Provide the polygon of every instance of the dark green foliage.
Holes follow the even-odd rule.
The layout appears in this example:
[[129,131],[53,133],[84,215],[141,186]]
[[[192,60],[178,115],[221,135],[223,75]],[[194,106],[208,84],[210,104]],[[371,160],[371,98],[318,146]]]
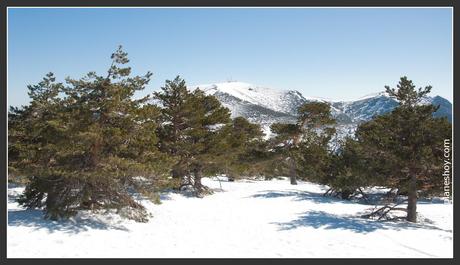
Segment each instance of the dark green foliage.
[[332,116],[330,106],[328,103],[320,102],[310,102],[299,107],[298,112],[299,117],[298,118],[298,122],[301,124],[300,129],[306,128],[308,130],[320,128],[326,125],[331,125],[336,123]]
[[183,178],[190,175],[187,153],[185,151],[183,147],[187,144],[185,140],[185,131],[189,126],[186,121],[186,118],[188,114],[189,108],[186,104],[190,96],[184,80],[178,76],[173,80],[166,80],[165,86],[161,87],[161,91],[154,93],[154,98],[158,101],[161,106],[161,126],[158,127],[157,132],[159,139],[160,150],[167,153],[176,159],[176,161],[171,170],[171,174],[173,178],[172,182],[177,183],[180,187]]
[[182,149],[180,145],[182,142],[178,140],[183,136],[182,132],[187,128],[185,117],[186,117],[188,110],[186,102],[190,96],[184,80],[178,76],[173,80],[166,80],[165,86],[161,88],[161,92],[155,92],[154,97],[161,105],[161,116],[162,126],[158,128],[158,133],[161,139],[160,144],[162,150],[171,154],[180,156]]
[[368,122],[362,124],[357,128],[356,136],[365,156],[364,160],[369,161],[368,168],[368,174],[376,174],[382,182],[379,184],[399,189],[401,193],[408,195],[408,208],[407,221],[416,222],[416,213],[417,191],[423,191],[427,193],[442,192],[441,186],[443,182],[442,173],[443,159],[442,152],[444,139],[451,139],[451,126],[446,118],[433,118],[432,114],[437,110],[436,106],[419,104],[423,97],[431,91],[430,86],[416,90],[412,82],[405,77],[402,77],[396,89],[386,88],[388,94],[399,102],[399,106],[390,113],[378,117]]
[[327,174],[321,183],[326,184],[330,187],[329,194],[337,195],[344,199],[349,199],[364,187],[379,185],[382,185],[384,178],[382,171],[378,170],[373,173],[370,169],[370,164],[373,163],[376,167],[379,162],[383,162],[379,165],[384,165],[384,164],[384,160],[375,160],[377,159],[364,152],[361,143],[349,136],[342,141],[340,148],[336,152],[332,153]]
[[389,86],[385,86],[386,91],[390,97],[394,98],[398,101],[401,108],[413,108],[417,106],[426,95],[430,93],[432,86],[426,86],[425,88],[421,88],[415,89],[415,84],[405,76],[402,76],[396,88],[390,88]]
[[278,141],[285,141],[289,140],[293,138],[300,133],[299,125],[295,124],[283,123],[273,123],[270,127],[271,131],[276,134]]
[[221,132],[223,127],[230,122],[230,111],[221,105],[219,101],[213,96],[205,95],[203,91],[196,89],[191,95],[186,102],[187,110],[187,114],[186,119],[187,127],[184,131],[184,140],[183,150],[186,155],[186,162],[194,177],[194,187],[198,194],[206,191],[204,186],[201,183],[201,178],[204,177],[204,171],[215,164],[221,153],[225,151],[218,147],[223,139]]
[[273,159],[279,167],[274,170],[278,173],[288,174],[291,180],[291,184],[297,184],[297,178],[300,177],[304,179],[317,180],[323,178],[327,167],[329,157],[328,144],[332,136],[336,130],[328,125],[334,125],[335,121],[332,117],[329,104],[322,102],[309,102],[299,107],[298,112],[297,124],[286,124],[276,123],[272,124],[271,129],[276,135],[272,141],[274,153]]
[[223,173],[227,175],[230,180],[234,180],[244,175],[249,176],[256,175],[258,170],[257,163],[259,160],[258,152],[261,152],[260,146],[262,143],[262,139],[263,133],[259,125],[253,124],[243,117],[237,117],[232,120],[232,122],[223,127],[220,133],[222,137],[221,141],[215,146],[216,150],[220,150],[216,157],[216,173]]
[[328,144],[332,136],[336,131],[331,128],[327,128],[318,134],[314,133],[308,134],[299,145],[299,150],[297,158],[296,158],[298,166],[298,174],[299,178],[320,183],[325,184],[325,179],[328,174],[328,170],[330,166],[332,151],[329,149]]
[[156,149],[157,140],[154,132],[157,126],[158,108],[147,103],[148,97],[133,100],[134,92],[144,89],[151,75],[130,77],[130,67],[120,67],[129,61],[120,47],[112,56],[113,62],[106,77],[99,76],[92,72],[79,80],[67,78],[67,86],[56,82],[51,73],[38,85],[29,87],[32,103],[20,110],[10,111],[11,125],[9,132],[11,144],[9,150],[14,156],[9,166],[12,171],[29,177],[29,182],[19,202],[28,207],[44,207],[47,217],[54,219],[71,216],[77,209],[101,209],[114,208],[128,212],[129,217],[141,221],[146,221],[146,213],[142,205],[135,201],[130,191],[145,192],[152,189],[166,174],[170,159]]

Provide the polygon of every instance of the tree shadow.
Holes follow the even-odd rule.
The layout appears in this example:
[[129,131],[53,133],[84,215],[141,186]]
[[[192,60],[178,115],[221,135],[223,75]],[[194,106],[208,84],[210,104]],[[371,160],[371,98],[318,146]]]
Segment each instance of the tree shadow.
[[443,198],[437,197],[433,197],[435,198],[420,198],[417,200],[417,204],[445,204],[445,202]]
[[[342,199],[337,197],[329,196],[324,196],[323,193],[318,193],[299,190],[278,191],[276,190],[266,190],[251,196],[248,198],[271,198],[292,197],[296,201],[301,201],[306,200],[311,201],[315,203],[330,203],[357,204],[355,203],[366,205],[383,205],[387,203],[385,193],[378,193],[366,194],[367,197],[366,200],[362,198],[355,198],[348,200]],[[444,200],[441,198],[420,198],[417,200],[417,204],[445,204]],[[404,197],[400,197],[395,201],[399,203],[403,203],[407,199]]]
[[21,188],[26,186],[24,184],[16,183],[10,181],[9,183],[8,181],[7,187],[8,185],[8,190],[15,188]]
[[446,232],[453,232],[450,230],[444,230],[433,225],[412,223],[405,221],[395,221],[391,222],[387,221],[380,221],[372,220],[350,216],[341,216],[328,213],[321,211],[310,211],[300,215],[297,219],[287,222],[279,222],[271,223],[278,225],[280,230],[291,230],[303,227],[312,227],[316,229],[328,229],[347,230],[363,234],[379,230],[387,230],[389,229],[394,230],[417,229],[427,229],[440,230]]
[[174,191],[171,191],[167,190],[169,191],[164,191],[160,193],[159,194],[160,201],[172,200],[171,193]]
[[11,203],[15,203],[17,201],[18,195],[12,194],[8,194],[7,198],[7,202],[10,204]]
[[72,234],[87,231],[91,229],[104,230],[115,229],[113,230],[129,231],[127,228],[121,225],[111,224],[92,216],[87,218],[79,217],[55,221],[46,219],[44,219],[44,211],[35,209],[15,210],[8,209],[8,226],[29,227],[37,229],[35,230],[44,229],[51,233],[58,231]]
[[347,204],[354,203],[351,201],[343,200],[335,197],[323,196],[323,193],[318,193],[305,191],[293,190],[283,191],[267,190],[251,196],[248,198],[274,198],[291,197],[295,201],[310,201],[317,204],[326,203],[340,203]]
[[[51,233],[57,231],[68,233],[75,233],[87,231],[91,229],[104,230],[113,229],[123,231],[130,231],[118,222],[116,223],[109,223],[107,219],[105,220],[96,215],[79,215],[65,219],[55,221],[44,218],[44,211],[40,209],[30,209],[20,208],[18,209],[8,209],[8,226],[14,227],[15,226],[30,227],[37,230],[44,229]],[[8,203],[13,204],[17,203],[17,199],[22,194],[18,192],[8,192]],[[12,183],[8,183],[8,189],[11,190],[14,188],[21,188],[25,186]]]

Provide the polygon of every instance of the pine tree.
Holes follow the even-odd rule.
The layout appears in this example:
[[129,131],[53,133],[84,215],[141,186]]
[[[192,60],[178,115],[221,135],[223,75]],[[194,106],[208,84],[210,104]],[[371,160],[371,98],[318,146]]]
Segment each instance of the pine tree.
[[[186,122],[187,112],[189,111],[186,104],[191,95],[187,89],[185,81],[179,75],[173,80],[166,80],[165,86],[161,87],[161,91],[154,92],[154,98],[161,106],[161,126],[158,127],[157,132],[159,139],[160,150],[167,153],[176,159],[176,162],[171,171],[171,174],[174,179],[180,181],[190,175],[187,164],[187,155],[183,146],[187,143],[184,141],[185,131],[190,126]],[[179,181],[179,185],[184,184]]]
[[271,129],[277,136],[273,139],[274,147],[285,161],[281,165],[287,166],[291,184],[296,185],[299,173],[298,164],[302,153],[301,148],[306,152],[310,152],[305,149],[321,146],[326,147],[331,135],[335,132],[335,129],[327,126],[334,124],[336,122],[332,117],[329,104],[322,102],[310,102],[304,104],[298,108],[298,116],[296,124],[288,124],[276,123],[272,124]]
[[433,118],[432,114],[438,109],[434,105],[422,105],[421,101],[431,91],[431,86],[416,89],[411,80],[406,77],[401,77],[397,89],[386,86],[386,92],[399,102],[399,106],[390,113],[380,116],[359,126],[356,133],[357,139],[363,147],[367,156],[374,158],[368,168],[377,174],[385,176],[384,182],[386,186],[397,188],[408,195],[407,220],[411,222],[417,222],[416,213],[418,190],[425,189],[436,189],[443,183],[442,174],[442,156],[443,140],[451,138],[451,124],[444,118]]
[[209,95],[205,95],[203,91],[196,89],[191,95],[185,103],[187,111],[186,122],[188,126],[184,133],[184,140],[185,144],[182,147],[186,154],[188,166],[193,176],[193,183],[195,191],[199,195],[208,192],[208,189],[202,185],[201,180],[204,176],[203,173],[215,163],[218,155],[222,150],[215,147],[220,145],[224,138],[224,136],[221,132],[225,125],[231,121],[230,116],[230,112],[228,108],[223,107],[216,97]]
[[325,178],[319,183],[330,186],[330,189],[324,194],[329,194],[339,196],[343,199],[350,199],[353,195],[360,194],[365,196],[362,190],[363,187],[382,185],[383,181],[382,175],[377,172],[371,172],[369,169],[371,168],[370,163],[377,167],[376,158],[369,156],[367,156],[359,142],[351,137],[347,137],[340,142],[340,147],[334,152],[330,154],[330,161]]
[[227,175],[229,181],[233,181],[240,176],[244,174],[249,175],[253,174],[253,164],[257,158],[253,157],[258,147],[261,143],[263,135],[260,125],[251,123],[245,117],[236,117],[228,124],[220,130],[221,140],[214,147],[215,173],[221,173]]
[[65,117],[62,111],[64,103],[58,96],[63,90],[63,83],[57,83],[53,73],[49,73],[36,85],[29,85],[28,87],[31,104],[20,108],[11,108],[9,116],[9,153],[11,157],[9,161],[9,169],[13,174],[27,176],[30,180],[20,201],[24,205],[31,208],[44,206],[46,210],[46,216],[55,219],[59,216],[59,207],[65,203],[59,198],[59,194],[69,191],[64,188],[57,190],[56,185],[67,186],[69,181],[63,176],[60,161],[64,158],[60,152],[62,146],[68,143],[68,130],[62,122]]
[[298,174],[299,178],[308,180],[324,184],[326,177],[327,179],[328,172],[331,162],[332,151],[329,145],[332,137],[335,133],[335,128],[331,127],[326,127],[321,130],[313,131],[307,134],[299,145],[297,159]]
[[162,107],[162,124],[158,131],[161,149],[167,152],[176,158],[177,163],[173,166],[172,176],[186,180],[180,186],[192,185],[197,195],[200,196],[209,191],[206,187],[202,185],[201,180],[207,172],[216,172],[216,166],[219,162],[219,155],[223,150],[216,147],[222,146],[225,139],[225,134],[222,129],[231,122],[229,110],[221,105],[216,97],[209,95],[205,95],[203,91],[197,89],[192,92],[188,91],[184,80],[178,76],[173,81],[167,80],[165,85],[162,89],[154,94]]
[[24,132],[21,127],[13,128],[12,135],[22,135],[22,138],[13,138],[14,146],[19,146],[18,164],[22,166],[20,173],[29,177],[29,183],[19,201],[22,205],[31,208],[44,206],[47,218],[55,219],[74,215],[78,209],[89,209],[93,210],[114,208],[137,221],[145,221],[147,216],[144,207],[133,199],[130,190],[145,192],[152,189],[166,175],[170,160],[156,149],[157,140],[154,132],[157,126],[158,108],[147,103],[149,97],[133,100],[134,93],[143,89],[152,75],[129,77],[131,68],[121,66],[129,62],[126,54],[120,47],[111,57],[113,61],[106,76],[99,76],[92,72],[79,80],[67,78],[67,86],[54,82],[54,77],[49,75],[38,85],[29,87],[32,103],[21,112],[16,111],[11,115],[23,115],[27,117],[19,119],[28,122]]

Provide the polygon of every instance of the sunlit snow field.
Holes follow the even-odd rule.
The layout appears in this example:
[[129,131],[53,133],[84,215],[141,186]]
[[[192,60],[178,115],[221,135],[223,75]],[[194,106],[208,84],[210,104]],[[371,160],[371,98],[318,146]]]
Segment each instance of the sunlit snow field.
[[203,183],[213,189],[223,189],[203,198],[194,198],[175,193],[162,194],[162,204],[156,205],[144,200],[144,205],[153,216],[148,223],[137,223],[112,214],[108,215],[82,213],[68,221],[55,221],[43,220],[41,210],[24,210],[15,202],[15,198],[24,188],[11,185],[8,190],[8,209],[7,258],[52,258],[57,257],[102,258],[213,257],[217,258],[232,257],[244,258],[261,257],[347,258],[440,257],[453,257],[453,205],[421,201],[418,205],[421,223],[411,224],[404,221],[396,222],[381,222],[359,218],[360,214],[372,206],[323,196],[326,187],[302,181],[296,186],[290,185],[288,180],[226,182],[215,179],[204,179]]

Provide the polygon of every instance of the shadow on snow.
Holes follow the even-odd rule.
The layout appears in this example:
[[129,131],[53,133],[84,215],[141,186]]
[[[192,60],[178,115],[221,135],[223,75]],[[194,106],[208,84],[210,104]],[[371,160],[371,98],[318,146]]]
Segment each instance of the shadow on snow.
[[91,229],[104,230],[113,229],[117,230],[128,231],[128,229],[123,226],[119,226],[112,224],[110,224],[102,220],[99,220],[93,217],[86,219],[79,217],[56,221],[44,219],[43,211],[34,209],[27,209],[23,210],[8,210],[8,226],[16,226],[31,227],[37,229],[45,229],[49,232],[53,232],[58,231],[68,233],[77,233],[87,231]]
[[[342,216],[329,213],[322,211],[309,211],[300,215],[298,218],[288,222],[279,222],[271,223],[279,226],[279,230],[290,230],[302,227],[312,227],[316,229],[330,229],[347,230],[359,233],[367,233],[382,229],[402,230],[405,229],[428,229],[439,230],[447,232],[453,232],[450,230],[445,230],[437,227],[427,222],[416,224],[404,221],[379,221],[366,219],[353,216]],[[328,203],[356,204],[356,202],[339,199],[339,198],[323,196],[323,193],[319,193],[295,190],[283,191],[266,190],[254,195],[250,196],[250,198],[273,198],[292,197],[294,201],[309,201],[317,204]]]
[[[56,221],[44,219],[44,211],[39,209],[26,209],[23,208],[19,209],[8,209],[8,226],[12,227],[17,226],[29,227],[37,229],[45,229],[49,232],[58,231],[68,233],[77,233],[87,231],[91,229],[104,230],[114,229],[116,230],[129,231],[128,229],[121,225],[107,223],[107,221],[98,219],[97,217],[92,215],[88,217],[73,217]],[[20,194],[21,193],[10,193],[8,196],[8,203],[15,203]],[[10,183],[9,182],[8,187],[13,188],[23,186]]]
[[[49,232],[59,231],[67,233],[75,233],[87,231],[91,229],[105,230],[112,229],[127,231],[129,230],[124,227],[110,224],[103,220],[100,220],[94,217],[85,218],[79,217],[56,221],[44,219],[44,213],[42,210],[34,209],[8,209],[8,226],[18,226],[31,227],[37,229],[45,229]],[[20,194],[8,194],[8,203],[14,203]]]
[[416,224],[404,221],[388,222],[390,221],[379,221],[360,218],[349,216],[341,216],[321,211],[310,211],[300,215],[297,219],[287,222],[283,222],[271,223],[278,225],[280,230],[290,230],[302,227],[312,227],[316,229],[330,229],[347,230],[359,233],[367,233],[382,229],[385,230],[389,229],[394,230],[417,229],[425,229],[440,230],[446,232],[451,232],[451,230],[445,230],[429,224]]
[[289,197],[293,197],[293,200],[298,201],[310,201],[317,204],[322,203],[330,203],[334,202],[347,204],[349,203],[353,203],[352,201],[348,201],[340,199],[335,197],[323,196],[323,193],[319,193],[304,191],[295,190],[283,191],[266,190],[254,195],[250,196],[250,198],[274,198]]

